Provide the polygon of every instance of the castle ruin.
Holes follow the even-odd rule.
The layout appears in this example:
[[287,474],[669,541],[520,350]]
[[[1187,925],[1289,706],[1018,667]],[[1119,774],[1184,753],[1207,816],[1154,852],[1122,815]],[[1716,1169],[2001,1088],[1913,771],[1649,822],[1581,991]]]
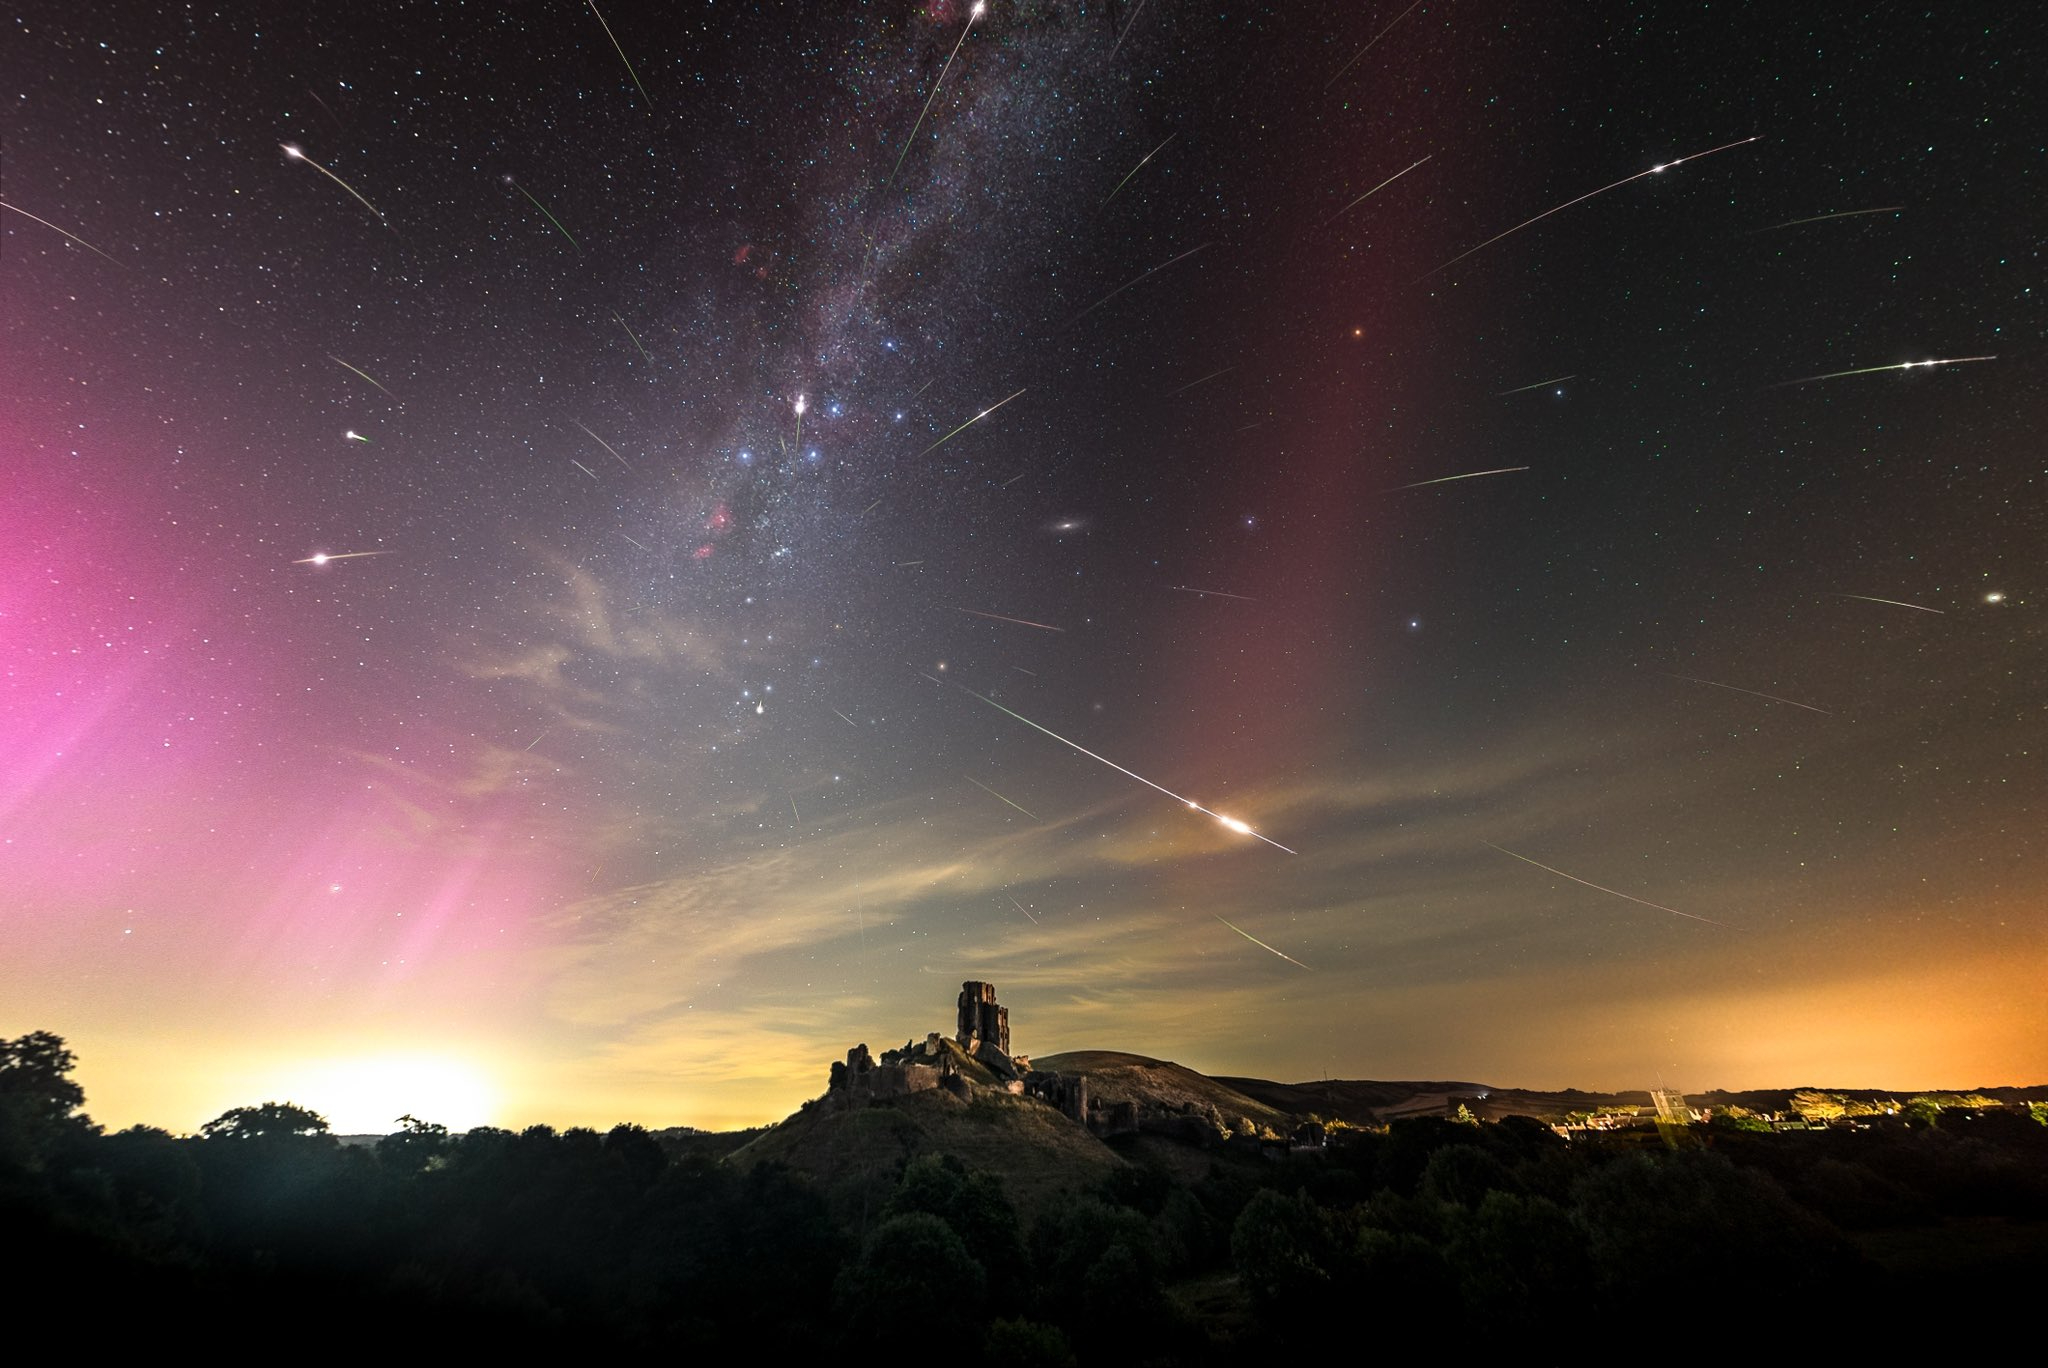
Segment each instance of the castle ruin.
[[1008,1010],[997,1002],[995,984],[981,981],[964,982],[957,1003],[957,1025],[955,1039],[970,1055],[979,1055],[981,1045],[988,1044],[1007,1059],[1011,1055]]

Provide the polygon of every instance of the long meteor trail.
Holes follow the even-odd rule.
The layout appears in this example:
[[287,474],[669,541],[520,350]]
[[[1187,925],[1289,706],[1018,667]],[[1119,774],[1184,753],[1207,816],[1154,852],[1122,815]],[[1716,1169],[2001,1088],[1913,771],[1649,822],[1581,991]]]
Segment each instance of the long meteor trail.
[[1070,319],[1069,323],[1077,322],[1122,293],[1152,276],[1205,249],[1210,244],[1205,242],[1173,258],[1152,268],[1113,290],[1087,307]]
[[1512,473],[1532,469],[1528,466],[1520,466],[1487,470],[1425,480],[1397,487],[1395,492],[1437,484],[1506,473]]
[[1311,967],[1277,949],[1269,944],[1251,935],[1219,915],[1212,914],[1218,921],[1243,938],[1296,966],[1312,972]]
[[1064,632],[1064,628],[998,614],[963,608],[956,608],[957,611],[977,616],[1053,632]]
[[390,226],[385,215],[338,175],[305,154],[301,148],[291,144],[279,144],[290,159],[302,161],[321,173],[358,201],[386,226]]
[[1431,159],[1434,154],[1428,154],[1391,176],[1348,203],[1325,219],[1318,227],[1326,227],[1352,208],[1370,198],[1386,187]]
[[602,447],[626,468],[631,471],[631,465],[607,442],[596,434],[579,420],[570,420],[588,436]]
[[105,252],[64,229],[49,221],[4,201],[0,201],[0,208],[4,208],[40,224],[56,232],[68,240],[97,254],[117,266],[122,266],[122,263]]
[[1607,894],[1685,918],[1724,927],[1728,924],[1659,904],[1579,878],[1489,842],[1481,842],[1491,849],[1557,876]]
[[936,79],[926,101],[889,174],[884,183],[885,188],[893,181],[910,149],[914,144],[919,130],[939,92],[954,60],[978,20],[985,11],[985,0],[977,0],[971,11],[966,25]]
[[1905,206],[1889,206],[1885,207],[1858,210],[1840,211],[1796,219],[1752,230],[1750,236],[1790,227],[1836,219],[1901,212]]
[[643,101],[652,109],[652,103],[618,40],[610,28],[608,23],[597,9],[593,0],[587,0],[594,16],[598,20],[622,61]]
[[1158,784],[1064,737],[981,694],[956,684],[962,691],[1020,722],[1186,806],[1213,818],[1229,829],[1243,835],[1249,835],[1288,854],[1297,852],[1257,832],[1241,820],[1219,813]]
[[1025,393],[1027,389],[1020,389],[970,418],[920,452],[919,456],[929,453],[950,440],[961,432],[988,417],[998,409]]
[[1381,30],[1322,87],[1326,91],[1370,51],[1372,47],[1419,6],[1422,0],[1417,0]]
[[1906,608],[1925,613],[1940,615],[1946,615],[1945,610],[1930,608],[1901,601],[1878,597],[1854,594],[1836,591],[1827,591],[1828,596],[1840,597]]
[[1823,715],[1833,715],[1826,710],[1777,696],[1749,689],[1708,680],[1667,672],[1666,677],[1745,694],[1784,704]]
[[1240,601],[1255,602],[1260,601],[1250,596],[1210,589],[1203,589],[1180,585],[1166,586],[1175,591],[1192,593],[1204,597],[1210,596],[1221,597]]
[[402,402],[380,382],[359,368],[347,362],[336,356],[329,354],[329,359],[335,362],[372,385],[380,391],[384,393],[395,402]]
[[963,774],[963,778],[1010,807],[1035,821],[1040,820],[1032,813],[993,789],[970,776]]
[[1505,397],[1545,387],[1578,378],[1577,374],[1568,374],[1537,382],[1497,393],[1494,397]]
[[1177,138],[1178,132],[1170,135],[1148,153],[1130,170],[1105,199],[1105,204],[1114,199],[1117,193],[1160,151]]
[[1765,387],[1771,389],[1797,386],[1825,380],[1885,372],[1924,369],[1950,365],[1990,361],[1998,358],[1995,354],[1932,359],[1850,369],[1810,376],[1778,383]]
[[1451,259],[1418,279],[1426,280],[1486,248],[1547,218],[1583,202],[1643,178],[1661,173],[1689,161],[1701,159],[1729,149],[1758,141],[1761,135],[1752,136],[1657,165],[1560,204],[1506,230]]

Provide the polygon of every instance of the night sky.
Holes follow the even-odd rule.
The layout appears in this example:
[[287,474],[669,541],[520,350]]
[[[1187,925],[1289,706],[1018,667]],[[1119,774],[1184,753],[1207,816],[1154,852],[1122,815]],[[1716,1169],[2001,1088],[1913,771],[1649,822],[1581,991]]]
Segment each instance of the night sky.
[[821,1090],[830,1058],[947,1026],[963,978],[997,982],[1021,1052],[1113,1047],[1261,1077],[1457,1078],[1530,1087],[1967,1086],[2048,1078],[2044,373],[2048,22],[2031,6],[1017,3],[733,4],[29,4],[6,14],[0,245],[0,1032],[66,1035],[98,1120],[189,1128],[230,1106],[286,1095],[362,1131],[407,1111],[449,1123],[762,1123]]

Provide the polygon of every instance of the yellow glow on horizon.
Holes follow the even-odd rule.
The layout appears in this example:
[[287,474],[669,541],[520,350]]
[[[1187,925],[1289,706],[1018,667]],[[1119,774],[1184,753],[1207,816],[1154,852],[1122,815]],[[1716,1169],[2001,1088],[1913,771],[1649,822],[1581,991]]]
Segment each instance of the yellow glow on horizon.
[[312,1060],[281,1066],[271,1074],[271,1098],[293,1101],[326,1117],[333,1132],[340,1134],[383,1134],[398,1129],[398,1117],[408,1114],[458,1131],[496,1122],[501,1090],[483,1070],[470,1061],[446,1055],[395,1053],[351,1058]]

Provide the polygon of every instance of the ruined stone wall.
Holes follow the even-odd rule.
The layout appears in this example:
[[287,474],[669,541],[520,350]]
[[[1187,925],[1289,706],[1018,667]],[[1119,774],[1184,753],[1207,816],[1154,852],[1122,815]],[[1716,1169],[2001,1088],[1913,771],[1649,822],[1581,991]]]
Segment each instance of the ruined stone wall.
[[981,1044],[989,1044],[1007,1058],[1010,1053],[1008,1010],[997,1003],[995,985],[982,981],[966,981],[957,1002],[956,1041],[972,1053]]

